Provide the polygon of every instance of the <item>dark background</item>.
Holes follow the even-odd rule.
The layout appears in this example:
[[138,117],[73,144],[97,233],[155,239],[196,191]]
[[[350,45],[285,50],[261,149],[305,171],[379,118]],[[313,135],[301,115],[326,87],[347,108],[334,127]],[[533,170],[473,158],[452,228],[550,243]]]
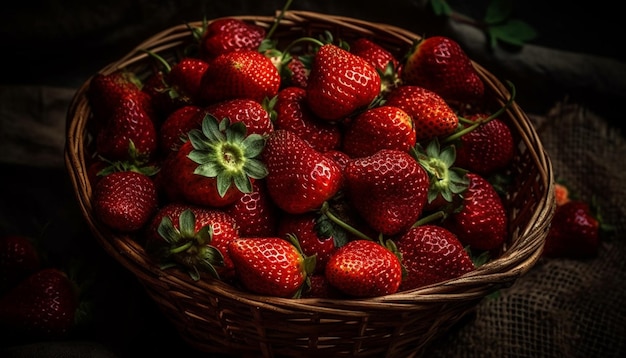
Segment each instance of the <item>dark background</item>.
[[[41,162],[35,154],[30,161],[5,158],[0,164],[0,233],[23,233],[41,238],[51,261],[62,265],[75,256],[87,262],[95,274],[93,323],[73,335],[71,340],[44,344],[28,341],[2,341],[6,354],[35,353],[30,356],[61,356],[74,353],[78,356],[130,356],[160,354],[171,348],[184,357],[197,354],[185,345],[132,275],[109,257],[97,246],[81,216],[65,168],[61,165]],[[520,79],[520,96],[518,102],[531,113],[543,113],[556,101],[568,96],[600,113],[619,127],[623,126],[621,103],[624,99],[624,56],[620,13],[604,6],[588,3],[576,4],[564,1],[515,1],[514,16],[534,26],[540,36],[528,44],[529,48],[544,50],[575,60],[555,63],[550,55],[545,63],[535,63],[531,71],[522,73],[512,60],[494,61],[500,58],[516,58],[517,52],[500,52],[499,57],[490,52],[480,36],[465,38],[459,31],[464,27],[453,26],[444,18],[435,18],[424,1],[396,0],[372,3],[360,1],[311,1],[295,0],[291,8],[355,17],[368,21],[390,23],[424,35],[445,34],[460,39],[473,58],[483,60],[489,70],[501,78]],[[0,84],[6,88],[17,86],[77,88],[93,73],[131,50],[144,39],[161,30],[190,21],[233,15],[273,15],[282,5],[283,1],[174,1],[110,0],[98,3],[74,0],[34,0],[5,4],[0,14],[0,34],[4,64]],[[479,19],[483,14],[487,1],[450,1],[456,10]],[[596,81],[580,80],[594,77],[595,60],[618,64],[610,81],[600,78]],[[565,79],[549,75],[553,69],[575,74]],[[48,149],[32,148],[33,153]],[[38,131],[24,134],[36,136]]]

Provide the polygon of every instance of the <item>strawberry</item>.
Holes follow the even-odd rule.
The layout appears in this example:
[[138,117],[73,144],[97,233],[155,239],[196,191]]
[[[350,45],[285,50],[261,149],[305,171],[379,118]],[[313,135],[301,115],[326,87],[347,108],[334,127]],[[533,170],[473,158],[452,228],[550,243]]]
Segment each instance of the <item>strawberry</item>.
[[427,173],[412,156],[403,151],[384,149],[370,156],[351,160],[346,166],[344,171],[346,184],[345,188],[348,200],[373,229],[385,235],[394,235],[406,230],[417,221],[421,214],[427,198],[429,184]]
[[177,203],[169,203],[161,208],[152,219],[146,230],[146,240],[145,245],[147,252],[165,268],[170,261],[186,269],[192,279],[196,280],[200,279],[200,272],[208,273],[213,277],[223,279],[231,279],[234,275],[234,266],[228,251],[229,242],[239,237],[237,224],[232,216],[221,210]]
[[235,220],[239,228],[239,233],[240,237],[271,236],[276,235],[276,230],[278,219],[277,209],[275,205],[272,201],[266,188],[264,180],[257,180],[252,183],[252,191],[243,195],[240,199],[233,204],[224,208],[224,211],[232,216]]
[[402,278],[402,267],[399,258],[385,246],[373,241],[359,239],[350,242],[339,248],[331,255],[325,269],[325,275],[328,282],[331,286],[349,296],[362,298],[382,296],[396,293],[400,286]]
[[180,94],[172,87],[167,78],[168,67],[166,70],[159,69],[151,73],[144,83],[142,90],[151,100],[151,106],[155,112],[153,118],[154,123],[158,126],[172,112],[181,107],[192,104],[192,102],[190,98]]
[[442,36],[434,36],[416,40],[408,53],[405,60],[401,76],[403,84],[424,87],[436,93],[447,101],[464,102],[475,102],[481,100],[484,95],[484,84],[471,60],[457,42],[450,38]]
[[212,60],[202,79],[200,94],[203,103],[208,104],[230,99],[243,98],[254,100],[261,103],[266,99],[271,99],[276,95],[280,87],[281,79],[279,72],[270,59],[257,51],[249,50],[226,52]]
[[[134,73],[124,70],[113,72],[109,74],[97,73],[89,80],[89,87],[86,93],[91,109],[93,116],[93,123],[99,125],[107,121],[111,117],[121,98],[123,98],[128,94],[140,92],[143,85],[138,77]],[[144,96],[145,105],[149,105],[151,102],[150,96]]]
[[337,299],[346,298],[344,294],[330,285],[324,274],[320,273],[313,273],[309,278],[310,282],[310,286],[307,291],[302,292],[302,298],[328,298]]
[[199,95],[201,80],[205,72],[208,67],[208,63],[200,59],[188,56],[184,57],[174,64],[170,64],[165,58],[154,52],[148,52],[152,57],[156,59],[161,66],[155,69],[145,82],[142,90],[148,94],[152,100],[153,106],[160,116],[159,123],[171,113],[181,107],[194,104],[199,100]]
[[201,80],[209,65],[207,62],[201,59],[193,57],[184,57],[172,66],[167,75],[167,82],[176,92],[180,97],[189,98],[184,102],[188,102],[192,104],[197,103],[200,99]]
[[[497,118],[493,118],[489,119],[489,115],[485,114],[475,114],[465,117],[472,123],[480,123],[479,126],[464,134],[460,138],[460,142],[456,151],[456,165],[484,176],[492,174],[499,170],[504,169],[507,165],[511,163],[515,154],[515,147],[511,130],[505,122]],[[480,121],[488,119],[488,121],[481,123]],[[469,126],[469,123],[464,126]]]
[[308,57],[301,56],[297,57],[292,57],[287,63],[284,69],[287,73],[281,75],[284,86],[291,86],[303,88],[306,88],[308,83],[308,79],[310,72],[310,67],[308,63]]
[[280,90],[277,96],[275,107],[276,113],[276,119],[275,124],[277,128],[291,131],[307,142],[315,149],[322,152],[339,148],[342,140],[339,126],[335,123],[325,121],[319,118],[309,109],[305,99],[306,95],[306,90],[299,87],[290,86]]
[[189,141],[183,144],[178,151],[170,154],[171,158],[165,158],[161,170],[161,182],[165,187],[166,194],[171,201],[180,199],[193,204],[214,207],[225,207],[239,200],[244,194],[252,192],[252,182],[267,176],[267,167],[257,158],[263,149],[265,141],[261,135],[257,134],[246,135],[246,126],[241,122],[231,124],[228,119],[224,119],[219,122],[211,115],[206,115],[202,123],[202,129],[194,129],[189,132]]
[[19,234],[5,234],[0,237],[0,293],[4,293],[17,284],[24,278],[38,270],[41,266],[41,261],[40,253],[32,238],[28,236]]
[[266,183],[270,196],[279,208],[289,213],[296,214],[319,209],[323,203],[337,193],[342,183],[342,173],[336,162],[314,149],[306,142],[291,131],[283,130],[276,130],[269,135],[262,157],[267,166],[268,172]]
[[52,268],[43,268],[33,273],[0,298],[0,326],[3,332],[10,332],[21,337],[27,336],[38,339],[60,339],[68,336],[74,326],[75,315],[79,304],[78,289],[63,270]]
[[459,119],[454,111],[441,96],[434,92],[422,87],[407,85],[403,85],[391,91],[386,97],[385,105],[398,107],[406,112],[412,119],[416,134],[416,141],[420,142],[426,140],[449,135],[455,132],[459,123]]
[[462,193],[462,205],[459,211],[451,212],[442,225],[455,234],[464,245],[469,245],[472,249],[485,250],[493,250],[499,248],[504,242],[507,236],[508,222],[504,206],[493,185],[483,177],[475,173],[466,173],[469,183],[466,191]]
[[257,50],[266,34],[265,28],[255,24],[244,21],[240,19],[228,17],[214,20],[203,27],[198,34],[199,40],[200,56],[203,60],[208,61],[224,53],[242,50]]
[[187,133],[192,130],[200,128],[203,119],[206,114],[204,108],[194,105],[186,105],[175,110],[167,116],[161,125],[158,134],[158,142],[161,152],[166,155],[173,151],[177,151],[188,138]]
[[245,124],[247,130],[247,134],[251,134],[255,133],[261,135],[266,135],[274,130],[274,125],[270,116],[270,112],[273,108],[265,108],[262,103],[249,99],[239,98],[237,99],[227,100],[212,104],[206,108],[206,112],[212,115],[219,120],[228,117],[231,123],[241,122]]
[[339,121],[359,110],[369,106],[381,92],[381,79],[375,68],[365,60],[334,44],[324,44],[319,49],[314,58],[307,85],[306,100],[311,110],[320,118],[331,121]]
[[300,296],[308,276],[314,271],[315,259],[303,255],[301,250],[297,244],[297,240],[290,241],[279,237],[258,237],[254,238],[241,238],[231,241],[228,248],[234,263],[237,277],[244,288],[254,293],[271,296],[288,298],[292,297],[296,298]]
[[411,228],[395,241],[397,249],[401,254],[403,264],[407,273],[400,286],[401,291],[417,288],[455,278],[473,270],[474,266],[470,256],[456,236],[448,230],[440,226],[427,224]]
[[94,213],[99,220],[110,228],[123,232],[133,232],[142,228],[149,220],[157,209],[158,198],[155,184],[149,176],[133,171],[122,171],[109,174],[101,178],[96,184],[93,191],[93,207]]
[[113,112],[96,136],[96,147],[98,154],[110,160],[128,160],[129,145],[131,141],[140,155],[147,158],[154,156],[158,145],[157,131],[155,124],[154,112],[147,105],[144,99],[145,93],[140,91],[139,93],[129,93],[119,99],[117,106],[113,108]]
[[382,149],[390,149],[408,152],[416,143],[416,136],[411,117],[400,108],[386,105],[371,108],[364,111],[351,121],[347,126],[342,144],[342,148],[345,153],[352,157],[363,157],[371,155]]
[[564,204],[571,200],[570,196],[569,189],[565,184],[556,182],[558,183],[554,183],[556,205],[559,206]]
[[400,63],[392,53],[377,43],[370,39],[364,37],[360,37],[350,43],[350,52],[358,56],[363,58],[376,68],[380,73],[384,73],[386,69],[390,67],[392,70],[397,71],[399,67]]
[[388,50],[372,40],[364,37],[361,37],[350,43],[350,52],[358,56],[363,58],[375,67],[381,77],[382,87],[383,93],[386,93],[398,85],[399,81],[400,63],[396,57]]
[[295,236],[298,240],[304,254],[308,256],[316,255],[316,266],[315,273],[322,273],[330,256],[336,247],[335,238],[322,230],[317,214],[313,212],[309,212],[301,214],[288,214],[281,216],[278,223],[277,236],[286,238],[289,234]]
[[542,255],[545,257],[554,257],[578,259],[585,258],[590,258],[596,256],[600,245],[600,222],[588,203],[581,200],[571,199],[566,202],[561,204],[556,207],[546,239]]

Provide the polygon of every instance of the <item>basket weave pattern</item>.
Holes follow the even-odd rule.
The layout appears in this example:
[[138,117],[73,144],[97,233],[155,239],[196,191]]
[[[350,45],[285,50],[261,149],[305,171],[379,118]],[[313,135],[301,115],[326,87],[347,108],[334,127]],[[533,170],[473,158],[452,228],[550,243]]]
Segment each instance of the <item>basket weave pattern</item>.
[[[201,351],[256,356],[344,356],[407,357],[419,355],[432,339],[443,333],[491,292],[509,286],[532,267],[539,257],[554,208],[552,166],[537,135],[525,113],[514,102],[502,117],[511,127],[516,140],[518,152],[513,166],[516,189],[503,199],[509,216],[509,239],[497,258],[461,277],[439,284],[376,298],[341,300],[309,298],[303,299],[288,299],[260,296],[242,292],[222,282],[206,279],[195,282],[188,277],[187,273],[177,269],[161,270],[147,255],[142,246],[130,236],[113,233],[94,217],[91,200],[92,188],[88,178],[85,158],[89,156],[90,137],[87,129],[90,118],[90,107],[85,95],[90,81],[86,81],[78,90],[69,108],[67,120],[66,163],[83,215],[98,241],[107,253],[132,272],[187,342]],[[316,36],[327,30],[337,38],[348,40],[361,36],[370,37],[397,55],[402,55],[418,35],[390,25],[362,21],[357,19],[300,11],[287,11],[273,38],[286,43],[300,36]],[[144,50],[149,50],[169,59],[179,57],[181,49],[193,40],[186,24],[168,29],[149,38],[123,58],[103,68],[100,72],[107,74],[125,67],[140,74],[149,72],[151,60]],[[474,64],[495,104],[504,105],[510,96],[506,87],[479,64]],[[250,16],[235,16],[269,28],[275,17]],[[201,26],[200,22],[189,25]]]

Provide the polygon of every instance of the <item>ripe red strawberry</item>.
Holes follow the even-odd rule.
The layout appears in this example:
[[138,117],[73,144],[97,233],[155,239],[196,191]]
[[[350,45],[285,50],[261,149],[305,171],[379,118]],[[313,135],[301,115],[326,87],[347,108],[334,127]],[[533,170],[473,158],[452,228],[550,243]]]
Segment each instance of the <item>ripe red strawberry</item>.
[[345,153],[352,157],[363,157],[371,155],[382,149],[390,149],[408,152],[416,143],[416,135],[411,118],[406,112],[399,108],[393,106],[384,105],[367,109],[347,124],[342,144],[342,148]]
[[278,223],[277,236],[285,238],[289,235],[296,236],[304,254],[308,256],[316,255],[316,267],[315,272],[319,273],[323,272],[330,256],[337,246],[334,237],[323,230],[318,224],[318,214],[313,212],[299,214],[288,214],[281,216]]
[[310,286],[308,290],[302,292],[302,298],[324,298],[339,299],[346,298],[346,295],[330,285],[324,274],[317,274],[315,273],[309,276],[310,282]]
[[221,210],[177,203],[169,203],[161,208],[152,219],[146,230],[146,239],[145,246],[148,253],[163,265],[172,262],[185,268],[194,280],[200,279],[200,273],[207,273],[216,278],[226,280],[234,277],[234,266],[228,251],[229,242],[239,237],[237,224],[233,217]]
[[[140,92],[143,85],[140,80],[134,73],[127,71],[117,71],[109,74],[98,73],[93,76],[89,83],[89,87],[86,93],[91,109],[93,116],[93,121],[89,121],[99,125],[107,121],[112,115],[114,110],[118,105],[120,99],[131,93],[136,93]],[[141,99],[148,105],[151,101],[149,96],[145,96]]]
[[350,43],[350,52],[358,56],[363,58],[375,67],[381,77],[383,92],[388,92],[399,84],[400,63],[396,57],[387,49],[370,39],[363,37],[361,37]]
[[558,206],[557,205],[545,243],[542,255],[546,257],[556,257],[578,259],[596,257],[600,243],[600,222],[591,209],[588,203],[580,200],[571,199],[568,201]]
[[291,131],[310,144],[312,147],[321,152],[325,152],[332,149],[339,149],[341,142],[341,132],[339,126],[335,123],[328,122],[319,118],[309,109],[305,99],[306,95],[306,90],[299,87],[289,86],[279,91],[275,105],[276,117],[275,125],[277,129],[282,129]]
[[41,266],[41,259],[39,251],[32,238],[28,236],[19,234],[5,234],[0,237],[0,293],[3,293],[15,286],[26,277],[38,270]]
[[281,78],[279,72],[270,59],[259,52],[251,50],[241,50],[224,53],[212,60],[202,79],[200,95],[205,104],[209,104],[229,99],[242,98],[251,99],[261,103],[266,99],[271,99],[277,94],[281,83]]
[[173,151],[177,151],[188,138],[188,133],[193,129],[199,129],[206,112],[204,108],[194,105],[187,105],[177,109],[168,115],[161,125],[158,132],[159,138],[159,147],[162,153],[166,155]]
[[246,50],[257,50],[263,39],[265,38],[266,32],[264,27],[235,18],[225,18],[217,19],[207,24],[199,33],[200,40],[199,44],[200,48],[200,55],[204,60],[209,61],[221,54],[233,51]]
[[316,53],[308,79],[306,100],[311,110],[322,119],[333,121],[341,120],[358,110],[366,107],[372,103],[381,92],[381,79],[375,68],[365,60],[336,45],[330,44],[324,44]]
[[457,129],[459,122],[457,115],[444,99],[437,94],[422,87],[406,85],[397,87],[389,93],[386,98],[385,105],[398,107],[406,112],[412,119],[416,134],[416,138],[417,142],[427,140],[452,134]]
[[297,214],[319,209],[323,203],[334,196],[340,188],[342,181],[342,173],[336,162],[312,148],[309,144],[292,132],[285,130],[275,130],[268,137],[263,154],[263,159],[267,165],[268,173],[266,180],[266,186],[271,197],[280,209],[293,214]]
[[443,222],[443,226],[453,232],[464,245],[469,245],[472,249],[483,250],[493,250],[499,248],[503,244],[506,239],[508,231],[508,221],[505,209],[501,200],[491,183],[481,176],[475,173],[466,173],[469,183],[467,190],[462,193],[463,202],[460,210],[451,213],[447,219]]
[[240,199],[233,204],[224,208],[224,211],[232,216],[235,220],[239,228],[239,235],[242,237],[255,237],[272,236],[276,235],[276,231],[278,220],[278,214],[276,206],[272,201],[266,188],[264,180],[257,180],[252,183],[252,191],[243,195]]
[[200,100],[201,79],[209,66],[207,62],[201,59],[193,57],[184,57],[178,62],[172,65],[167,76],[167,82],[176,92],[180,97],[188,98],[187,102],[194,104]]
[[190,98],[180,94],[172,87],[167,78],[169,67],[164,70],[159,69],[154,71],[144,82],[142,90],[151,101],[151,106],[154,110],[153,120],[157,125],[163,122],[166,117],[177,109],[184,106],[192,104],[191,99]]
[[[510,164],[515,154],[515,147],[511,130],[506,123],[497,118],[489,119],[489,115],[485,114],[474,114],[466,117],[467,119],[476,123],[481,120],[489,120],[460,137],[460,142],[456,151],[456,165],[473,172],[486,176],[504,168]],[[464,125],[467,128],[470,124],[469,123]]]
[[484,95],[484,84],[473,65],[470,59],[458,43],[450,38],[441,36],[434,36],[417,40],[407,55],[402,72],[401,77],[404,84],[424,87],[438,94],[447,101],[472,102],[481,100]]
[[374,297],[392,294],[397,292],[400,286],[402,278],[402,267],[399,258],[391,251],[377,242],[359,239],[349,242],[335,251],[331,256],[326,266],[325,273],[326,278],[331,286],[352,297]]
[[189,134],[189,141],[183,144],[177,152],[173,152],[163,161],[160,173],[160,180],[161,186],[170,201],[181,200],[198,205],[214,207],[223,207],[232,204],[241,198],[243,194],[252,192],[252,181],[265,177],[267,170],[264,164],[257,158],[263,149],[265,140],[261,135],[257,134],[246,135],[245,125],[241,122],[231,124],[227,118],[218,122],[213,116],[207,115],[202,122],[202,130],[194,129]]
[[440,226],[432,225],[421,225],[410,229],[395,241],[397,249],[402,254],[402,262],[407,273],[400,286],[400,291],[417,288],[455,278],[473,270],[474,266],[470,256],[456,236],[448,230]]
[[399,67],[400,63],[392,53],[377,43],[370,39],[362,37],[350,42],[350,52],[365,59],[377,69],[379,73],[383,73],[390,65],[392,70],[397,71]]
[[283,82],[286,86],[293,86],[302,88],[306,88],[308,84],[308,79],[310,72],[310,68],[308,62],[302,59],[310,60],[306,57],[293,57],[287,62],[286,69],[287,74],[282,74]]
[[373,229],[386,235],[394,235],[406,230],[417,221],[421,214],[427,199],[429,183],[426,171],[419,165],[417,161],[406,152],[395,150],[384,149],[371,156],[351,160],[344,169],[346,183],[345,188],[348,200]]
[[300,297],[303,287],[309,274],[313,272],[315,265],[314,258],[304,256],[298,246],[286,239],[275,237],[258,237],[256,238],[241,238],[231,241],[229,245],[229,251],[234,263],[237,277],[245,289],[258,294],[287,298],[294,297]]
[[266,135],[274,130],[274,125],[270,116],[270,112],[273,108],[265,108],[262,103],[249,99],[239,98],[237,99],[227,100],[215,103],[206,108],[206,112],[212,115],[219,120],[229,118],[231,124],[239,122],[245,123],[247,134],[253,134]]
[[144,99],[145,93],[141,92],[138,93],[129,93],[119,99],[118,104],[113,110],[113,112],[96,135],[96,147],[98,154],[110,160],[129,160],[128,154],[131,140],[138,154],[147,158],[152,157],[155,153],[158,145],[157,132],[155,125],[156,120],[152,111],[148,108]]
[[75,315],[79,304],[78,293],[75,285],[62,270],[55,268],[43,268],[30,275],[7,293],[0,298],[0,327],[3,332],[10,332],[21,337],[29,337],[39,339],[58,339],[66,337],[71,331],[74,326]]
[[125,171],[121,172],[114,172],[103,177],[96,183],[93,193],[93,207],[94,213],[99,220],[110,228],[123,232],[132,232],[141,229],[149,220],[157,209],[158,198],[155,184],[149,176],[133,171]]

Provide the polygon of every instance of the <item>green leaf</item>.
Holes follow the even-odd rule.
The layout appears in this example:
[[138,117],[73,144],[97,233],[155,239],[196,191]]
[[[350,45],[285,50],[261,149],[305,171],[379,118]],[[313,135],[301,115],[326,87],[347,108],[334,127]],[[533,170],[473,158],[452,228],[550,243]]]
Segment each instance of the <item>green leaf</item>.
[[201,164],[194,169],[194,174],[196,174],[201,175],[205,177],[212,178],[217,177],[219,173],[222,169],[216,162],[210,162],[202,164]]
[[179,239],[179,235],[171,220],[168,216],[164,216],[161,221],[160,225],[158,226],[157,230],[161,237],[167,242],[171,244],[175,244]]
[[237,188],[243,193],[251,193],[253,189],[251,180],[250,180],[249,176],[245,175],[238,175],[233,177],[233,180]]
[[[217,120],[213,115],[207,114],[204,118],[202,122],[202,133],[208,138],[209,142],[224,141],[225,137],[224,133],[220,130],[220,126],[217,122]],[[227,120],[225,118],[220,124]]]
[[493,24],[497,24],[505,22],[511,15],[513,10],[513,0],[491,0],[491,1],[486,10],[486,13],[484,18],[484,22],[490,25]]
[[260,179],[265,178],[268,174],[268,170],[266,166],[262,161],[255,159],[250,158],[246,160],[244,166],[244,170],[247,175],[251,178],[256,179]]
[[452,14],[452,10],[448,3],[446,1],[442,0],[431,0],[431,6],[435,15],[439,16],[443,15],[445,16],[449,16]]
[[254,158],[258,156],[263,151],[265,144],[265,138],[258,134],[252,134],[243,139],[243,144],[245,148],[245,157],[250,158]]
[[224,197],[224,196],[230,187],[232,183],[232,179],[230,175],[226,175],[228,174],[222,172],[217,175],[217,186],[220,197]]
[[528,24],[520,20],[513,19],[502,25],[490,26],[487,33],[496,41],[500,41],[517,46],[522,46],[527,42],[536,38],[537,34],[535,30]]
[[181,213],[179,219],[179,225],[182,236],[186,238],[190,238],[194,236],[195,232],[195,217],[194,212],[189,209],[187,209]]

